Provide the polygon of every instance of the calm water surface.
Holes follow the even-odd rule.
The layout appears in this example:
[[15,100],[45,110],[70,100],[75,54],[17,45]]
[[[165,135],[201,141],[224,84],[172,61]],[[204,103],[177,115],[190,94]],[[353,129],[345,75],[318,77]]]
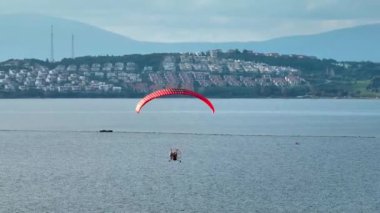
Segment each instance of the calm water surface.
[[[137,99],[48,100],[0,100],[0,212],[221,212],[380,212],[380,130],[380,102],[375,100],[242,100],[238,99],[224,100],[213,100],[216,110],[215,115],[200,102],[192,99],[174,99],[156,100],[146,106],[140,114],[133,112]],[[179,147],[183,153],[182,163],[167,162],[169,147]],[[96,133],[100,129],[114,129],[116,133],[106,134]]]

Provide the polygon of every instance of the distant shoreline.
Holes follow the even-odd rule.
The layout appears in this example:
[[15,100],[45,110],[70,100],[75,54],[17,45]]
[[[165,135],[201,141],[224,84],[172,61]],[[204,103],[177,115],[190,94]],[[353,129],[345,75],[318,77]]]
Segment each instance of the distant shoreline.
[[[380,97],[327,97],[319,97],[307,98],[285,97],[259,97],[255,98],[239,97],[209,97],[207,98],[214,99],[253,99],[266,100],[271,99],[276,100],[280,99],[289,100],[319,100],[317,99],[327,100],[331,99],[338,100],[380,100]],[[71,100],[80,99],[140,99],[144,97],[145,96],[140,96],[142,97],[25,97],[19,98],[21,97],[9,98],[0,98],[0,100],[22,100],[37,99],[41,100],[46,99],[73,99]],[[174,99],[179,97],[164,97],[162,98],[169,99]],[[193,99],[190,97],[180,97],[180,99]]]
[[231,98],[318,99],[322,98],[335,99],[378,99],[380,95],[380,77],[378,76],[380,64],[368,62],[341,62],[300,55],[289,55],[257,53],[253,51],[232,50],[225,52],[221,50],[211,50],[203,53],[180,53],[114,56],[82,57],[64,60],[52,63],[35,59],[23,60],[11,60],[0,63],[0,99],[6,98],[10,99],[19,98],[23,99],[38,98],[140,98],[151,92],[164,88],[184,88],[193,90],[207,97],[220,99]]

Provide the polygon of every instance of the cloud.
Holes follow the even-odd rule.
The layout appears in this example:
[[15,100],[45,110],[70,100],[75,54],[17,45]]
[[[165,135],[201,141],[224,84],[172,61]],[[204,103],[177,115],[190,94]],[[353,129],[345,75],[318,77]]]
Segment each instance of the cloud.
[[109,0],[33,0],[0,0],[0,14],[9,13],[36,13],[72,19],[91,24],[129,36],[139,40],[160,41],[213,41],[262,40],[277,37],[296,34],[310,34],[338,28],[370,23],[380,22],[380,0],[364,0],[360,1],[348,0],[235,0],[231,1],[213,0]]

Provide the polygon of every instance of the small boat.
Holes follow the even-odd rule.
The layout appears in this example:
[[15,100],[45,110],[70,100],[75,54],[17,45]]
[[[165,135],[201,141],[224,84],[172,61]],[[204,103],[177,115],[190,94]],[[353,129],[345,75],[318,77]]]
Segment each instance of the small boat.
[[99,130],[99,132],[104,133],[109,133],[113,132],[113,130],[109,130],[101,129],[103,130]]

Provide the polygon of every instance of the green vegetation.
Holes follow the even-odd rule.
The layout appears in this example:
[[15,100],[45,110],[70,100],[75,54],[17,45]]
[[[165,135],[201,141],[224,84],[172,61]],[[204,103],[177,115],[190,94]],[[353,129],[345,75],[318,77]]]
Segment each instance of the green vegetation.
[[[149,80],[152,72],[162,73],[167,72],[164,67],[165,58],[170,58],[171,62],[175,64],[173,71],[178,78],[180,72],[186,72],[180,70],[179,65],[181,58],[189,54],[171,53],[158,53],[143,55],[139,54],[120,56],[88,56],[71,59],[64,59],[58,62],[51,63],[34,59],[18,60],[10,60],[0,63],[0,98],[10,98],[49,97],[53,98],[68,97],[140,97],[147,93],[147,90],[139,90],[135,88],[157,88],[155,83]],[[326,97],[359,98],[373,98],[380,97],[380,63],[366,62],[340,62],[330,59],[319,59],[315,57],[296,55],[264,54],[246,50],[242,51],[236,50],[231,50],[227,52],[218,52],[217,58],[210,58],[208,63],[215,63],[220,65],[223,61],[239,61],[250,62],[275,67],[287,67],[297,70],[296,72],[277,72],[268,73],[256,71],[241,71],[231,72],[226,65],[217,72],[203,71],[190,71],[188,72],[208,73],[208,75],[218,75],[222,78],[228,76],[234,76],[238,79],[246,78],[255,79],[262,79],[254,84],[249,86],[241,84],[242,86],[231,85],[219,86],[215,85],[207,86],[194,82],[194,89],[210,97],[225,98],[237,97],[241,98],[260,97]],[[112,92],[114,90],[89,92],[81,91],[76,92],[70,91],[61,93],[39,90],[32,86],[28,87],[25,83],[17,79],[19,77],[35,79],[41,70],[52,70],[59,66],[67,67],[74,65],[79,68],[83,64],[89,65],[94,64],[103,65],[107,63],[121,63],[125,64],[133,63],[135,67],[132,71],[124,71],[138,74],[143,81],[136,83],[124,82],[114,77],[102,76],[91,76],[90,80],[108,83],[114,86],[122,88],[122,92]],[[269,74],[271,79],[278,78],[283,79],[287,76],[294,76],[301,80],[297,84],[277,85],[270,79],[266,79]],[[196,55],[200,56],[211,57],[211,52],[203,52]],[[7,90],[7,83],[16,89]],[[31,73],[19,74],[23,69]],[[9,72],[17,71],[11,78]],[[199,63],[191,59],[189,63]],[[21,85],[25,90],[18,89]],[[78,75],[84,74],[78,71]],[[64,86],[57,83],[56,86]],[[162,87],[166,85],[158,85]]]

